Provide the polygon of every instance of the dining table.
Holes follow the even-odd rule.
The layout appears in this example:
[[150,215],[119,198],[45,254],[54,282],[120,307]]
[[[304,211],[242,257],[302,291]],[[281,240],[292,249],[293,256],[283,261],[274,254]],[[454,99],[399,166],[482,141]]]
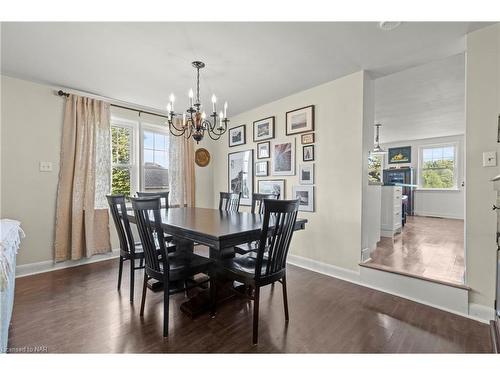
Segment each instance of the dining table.
[[[233,248],[238,245],[252,242],[259,239],[263,222],[264,215],[247,212],[228,212],[217,209],[190,207],[161,208],[161,224],[166,234],[173,236],[177,251],[193,251],[195,243],[209,247],[209,258],[216,260],[234,254]],[[209,300],[207,291],[199,291],[201,292],[191,297],[181,305],[181,310],[191,317],[195,317],[209,310]],[[228,299],[235,295],[224,292],[229,289],[220,290],[219,284],[224,287],[229,281],[218,278],[217,298],[218,302]],[[304,230],[308,219],[297,218],[294,230]],[[136,223],[133,211],[127,211],[129,222]],[[272,218],[269,225],[272,227]]]

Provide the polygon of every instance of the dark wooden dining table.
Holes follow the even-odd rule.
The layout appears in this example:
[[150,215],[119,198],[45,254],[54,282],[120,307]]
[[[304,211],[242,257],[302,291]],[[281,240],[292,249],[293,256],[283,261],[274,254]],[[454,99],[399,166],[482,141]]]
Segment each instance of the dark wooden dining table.
[[[210,258],[217,259],[231,252],[233,247],[237,245],[254,241],[259,239],[264,215],[245,212],[226,212],[216,209],[184,207],[176,208],[161,209],[162,226],[165,232],[173,237],[179,251],[193,251],[193,243],[208,245]],[[191,298],[181,306],[182,310],[193,318],[208,309],[208,301],[202,292]],[[304,230],[307,219],[297,218],[294,230]],[[128,211],[129,222],[136,223],[133,211]]]

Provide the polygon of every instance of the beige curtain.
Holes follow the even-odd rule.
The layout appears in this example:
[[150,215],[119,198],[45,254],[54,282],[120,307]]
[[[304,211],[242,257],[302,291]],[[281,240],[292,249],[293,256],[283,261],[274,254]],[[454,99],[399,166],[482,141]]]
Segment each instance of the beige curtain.
[[177,136],[169,135],[169,182],[170,192],[169,197],[171,206],[182,206],[195,207],[195,177],[194,146],[192,138],[187,139],[183,136]]
[[110,191],[110,141],[109,104],[98,100],[71,95],[66,99],[66,104],[61,146],[61,156],[56,213],[55,246],[55,261],[75,260],[111,250],[109,228],[108,210],[105,202],[105,195]]

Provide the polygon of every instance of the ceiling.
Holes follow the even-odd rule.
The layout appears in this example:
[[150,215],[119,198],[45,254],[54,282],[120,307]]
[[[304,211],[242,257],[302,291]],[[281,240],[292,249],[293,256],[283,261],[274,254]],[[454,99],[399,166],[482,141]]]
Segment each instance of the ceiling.
[[463,134],[465,130],[465,55],[461,54],[438,60],[377,79],[375,83],[375,121],[382,124],[381,133],[381,143],[386,143]]
[[195,72],[191,65],[191,61],[200,59],[208,65],[201,73],[202,102],[208,107],[211,94],[215,92],[219,99],[229,101],[228,115],[235,115],[268,102],[363,69],[378,77],[459,53],[464,51],[464,35],[487,24],[462,22],[416,23],[405,22],[391,32],[379,30],[376,22],[279,23],[106,23],[2,23],[1,38],[1,74],[54,85],[58,85],[158,109],[164,109],[170,93],[174,92],[177,97],[177,108],[185,108],[188,89],[195,86]]

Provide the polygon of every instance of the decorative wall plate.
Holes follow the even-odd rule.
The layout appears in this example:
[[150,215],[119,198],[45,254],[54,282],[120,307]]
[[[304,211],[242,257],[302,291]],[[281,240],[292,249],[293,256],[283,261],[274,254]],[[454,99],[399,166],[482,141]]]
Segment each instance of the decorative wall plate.
[[195,155],[195,162],[198,166],[203,167],[207,166],[209,164],[210,160],[210,155],[209,151],[204,148],[200,148],[196,150]]

